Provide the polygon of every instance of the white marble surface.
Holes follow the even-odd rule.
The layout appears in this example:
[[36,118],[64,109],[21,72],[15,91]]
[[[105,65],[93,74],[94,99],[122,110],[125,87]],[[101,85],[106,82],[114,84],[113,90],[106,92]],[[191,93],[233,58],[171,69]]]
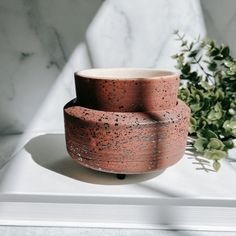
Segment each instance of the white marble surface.
[[[235,230],[235,216],[227,211],[235,212],[236,181],[229,181],[235,178],[235,171],[227,161],[222,161],[220,172],[206,172],[202,169],[195,169],[202,166],[193,164],[194,160],[189,158],[193,155],[188,152],[180,162],[161,173],[154,173],[147,175],[127,176],[125,180],[117,180],[114,175],[97,172],[79,166],[69,158],[66,149],[64,135],[42,135],[30,140],[24,147],[5,167],[0,170],[0,202],[7,198],[10,204],[0,203],[0,224],[17,225],[56,226],[113,227],[158,228],[160,223],[172,227],[177,224],[177,229],[198,229],[200,224],[205,230],[214,229]],[[178,210],[171,208],[172,204],[181,206]],[[203,213],[198,211],[206,206],[210,206]],[[145,205],[150,203],[153,205],[146,208]],[[185,206],[189,207],[186,215]],[[82,203],[92,203],[87,206]],[[23,204],[17,204],[13,201],[20,202]]]
[[69,0],[65,1],[61,0],[2,0],[0,3],[0,69],[1,73],[0,82],[0,133],[11,133],[22,132],[31,120],[36,111],[55,81],[76,46],[83,40],[85,32],[88,26],[102,2],[102,0]]

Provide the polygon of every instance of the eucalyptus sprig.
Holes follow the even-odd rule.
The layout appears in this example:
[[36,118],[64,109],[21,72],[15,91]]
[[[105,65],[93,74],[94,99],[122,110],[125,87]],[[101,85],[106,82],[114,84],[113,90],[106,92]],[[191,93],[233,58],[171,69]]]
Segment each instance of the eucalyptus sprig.
[[198,152],[202,153],[206,158],[213,161],[213,167],[217,172],[220,167],[220,159],[227,157],[228,150],[234,147],[233,139],[236,137],[236,61],[230,54],[230,50],[228,46],[223,45],[219,45],[213,40],[206,39],[202,40],[198,39],[192,42],[186,40],[185,36],[176,31],[175,34],[181,45],[180,53],[173,56],[177,63],[176,68],[180,70],[181,86],[179,90],[179,98],[185,102],[191,108],[191,114],[189,130],[189,134],[192,138],[192,144]]

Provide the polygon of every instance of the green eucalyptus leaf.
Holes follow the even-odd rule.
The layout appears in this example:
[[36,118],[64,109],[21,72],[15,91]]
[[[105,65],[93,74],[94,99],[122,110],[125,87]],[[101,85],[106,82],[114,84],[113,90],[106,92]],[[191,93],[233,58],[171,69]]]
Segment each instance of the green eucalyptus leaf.
[[193,48],[194,44],[194,42],[191,42],[189,48],[190,52]]
[[202,107],[199,103],[195,103],[197,104],[191,104],[190,107],[192,112],[195,113],[198,111],[200,111]]
[[234,142],[231,140],[227,140],[223,142],[226,148],[228,149],[232,149],[234,146]]
[[206,90],[208,90],[212,88],[212,87],[208,82],[201,80],[199,83],[200,86],[201,84],[202,88],[204,88]]
[[235,76],[228,78],[232,81],[236,80],[236,74],[233,75]]
[[187,101],[190,95],[190,92],[188,88],[181,88],[179,91],[179,98],[184,101]]
[[228,46],[225,46],[225,48],[224,46],[221,52],[221,53],[224,57],[228,57],[230,52],[230,50]]
[[234,118],[230,120],[226,120],[223,125],[223,127],[225,130],[226,131],[234,137],[236,137],[236,121],[234,119]]
[[197,128],[197,122],[195,118],[191,117],[190,119],[189,130],[190,135],[191,134],[196,132]]
[[214,132],[210,130],[204,129],[200,130],[199,130],[197,134],[198,137],[201,138],[205,138],[209,140],[211,138],[218,138],[217,134]]
[[213,163],[213,167],[215,171],[218,171],[220,169],[221,165],[219,161],[214,161]]
[[218,102],[217,102],[214,107],[214,110],[217,111],[217,112],[222,110],[222,107],[220,103]]
[[170,57],[173,59],[177,59],[179,55],[177,54],[175,54]]
[[234,71],[228,70],[227,72],[226,70],[226,75],[228,76],[232,76],[236,73]]
[[236,115],[234,115],[231,119],[231,121],[236,121]]
[[209,120],[213,121],[221,119],[222,115],[222,112],[220,111],[215,111],[213,110],[209,112],[208,117]]
[[210,45],[211,49],[214,48],[216,48],[216,44],[215,40],[209,40],[208,44]]
[[217,63],[213,61],[209,63],[208,68],[210,71],[215,71],[217,67]]
[[234,65],[230,67],[230,71],[233,71],[231,72],[236,73],[236,64],[234,64]]
[[224,65],[229,68],[233,66],[234,64],[234,62],[230,61],[226,61],[225,60]]
[[190,52],[188,56],[188,57],[192,58],[196,57],[199,52],[199,50],[194,50]]
[[236,137],[236,129],[232,129],[234,130],[231,130],[231,135],[234,137]]
[[206,146],[207,142],[207,140],[203,138],[198,138],[194,143],[194,147],[195,147],[197,151],[202,152],[203,152]]
[[187,63],[186,63],[181,70],[182,73],[184,74],[188,74],[190,72],[190,68],[191,69],[189,64]]
[[175,29],[173,32],[173,34],[178,35],[179,34],[179,30]]
[[236,121],[231,120],[230,124],[229,125],[231,129],[236,129]]
[[222,111],[222,107],[220,103],[218,102],[217,102],[214,107],[214,109],[209,112],[208,116],[208,120],[213,121],[215,121],[221,119],[223,115]]
[[205,150],[204,153],[204,157],[205,155],[208,159],[213,160],[219,160],[226,157],[227,155],[227,153],[225,151],[212,149],[213,150]]
[[198,76],[198,75],[195,71],[190,73],[190,78],[193,80],[197,78]]
[[[232,102],[230,104],[230,108],[236,108],[236,101]],[[236,100],[236,99],[235,98],[235,100]]]
[[224,93],[221,89],[217,89],[215,93],[215,98],[216,96],[217,100],[222,100],[224,97]]
[[[202,115],[199,119],[199,125],[201,129],[203,129],[207,126],[208,122],[207,124],[207,119],[203,116]],[[204,113],[204,111],[201,112]]]
[[221,61],[225,58],[221,55],[218,55],[214,57],[214,60],[217,61]]
[[209,56],[213,57],[218,55],[220,52],[221,51],[217,48],[215,48],[213,47],[209,52]]
[[184,40],[181,45],[181,47],[182,47],[186,46],[188,42],[186,41],[188,40]]
[[236,113],[235,109],[231,108],[228,110],[228,111],[230,115],[235,115]]
[[208,142],[207,148],[211,149],[222,150],[223,150],[224,146],[223,142],[217,138],[211,138],[209,144]]
[[230,130],[231,128],[230,124],[230,120],[226,120],[223,125],[223,128],[226,130]]
[[196,94],[195,97],[196,102],[200,102],[201,98],[199,94]]

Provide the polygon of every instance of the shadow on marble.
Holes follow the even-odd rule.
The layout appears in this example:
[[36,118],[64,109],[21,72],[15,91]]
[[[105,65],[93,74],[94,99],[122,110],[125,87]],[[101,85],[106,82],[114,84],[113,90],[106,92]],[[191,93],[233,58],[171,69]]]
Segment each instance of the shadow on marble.
[[22,135],[22,134],[13,134],[11,135],[0,135],[0,169],[9,161],[10,161],[16,148],[19,141]]
[[125,179],[121,180],[117,178],[115,174],[99,172],[79,165],[70,158],[66,151],[65,138],[64,134],[46,134],[34,138],[28,142],[25,146],[26,151],[30,153],[33,160],[38,164],[43,167],[47,169],[55,172],[62,175],[81,181],[94,184],[109,185],[119,185],[139,183],[150,179],[160,175],[164,171],[159,171],[147,174],[127,175]]

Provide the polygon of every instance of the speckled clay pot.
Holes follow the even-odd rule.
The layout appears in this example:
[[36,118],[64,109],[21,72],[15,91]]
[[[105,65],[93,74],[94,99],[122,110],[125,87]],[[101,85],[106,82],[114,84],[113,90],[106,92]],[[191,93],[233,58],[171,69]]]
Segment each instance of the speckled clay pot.
[[[190,110],[183,102],[177,100],[178,80],[178,76],[172,73],[146,69],[94,69],[81,72],[75,76],[77,96],[77,99],[70,102],[64,107],[65,126],[65,130],[67,149],[71,157],[81,165],[97,170],[105,172],[128,174],[132,174],[143,173],[163,169],[177,162],[183,156],[187,139],[187,133]],[[126,92],[121,92],[125,89]]]
[[80,105],[88,108],[106,111],[115,111],[128,112],[147,111],[165,109],[175,106],[177,99],[177,94],[179,83],[179,76],[173,73],[165,71],[160,71],[149,69],[145,69],[120,68],[116,69],[94,69],[82,71],[75,73],[76,94]]

